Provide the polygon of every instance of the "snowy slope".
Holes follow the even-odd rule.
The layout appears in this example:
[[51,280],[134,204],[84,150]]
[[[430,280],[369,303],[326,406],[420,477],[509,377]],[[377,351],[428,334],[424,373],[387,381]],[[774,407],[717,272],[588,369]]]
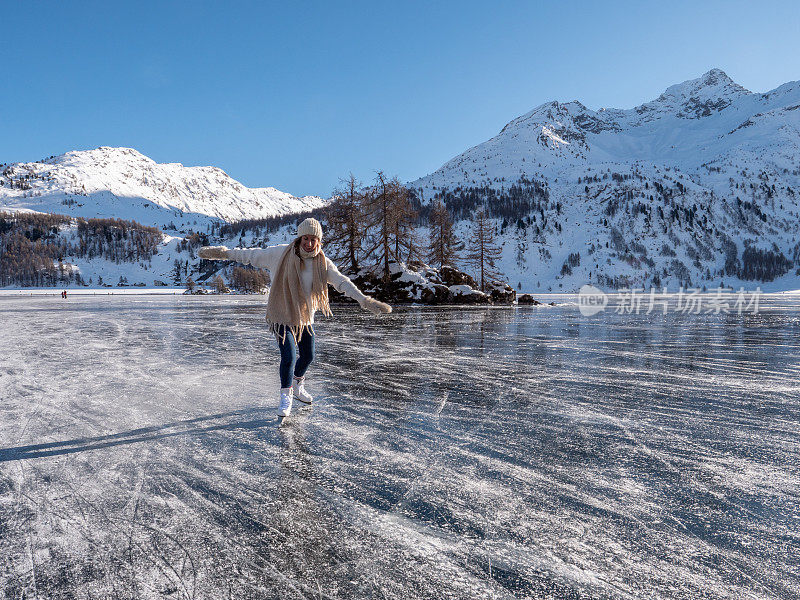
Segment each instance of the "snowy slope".
[[[759,284],[758,279],[740,277],[752,263],[752,250],[744,257],[748,246],[771,254],[757,261],[784,265],[766,289],[798,288],[800,199],[800,82],[790,82],[766,93],[750,93],[716,68],[699,78],[671,86],[655,100],[629,110],[610,109],[592,110],[578,102],[549,102],[509,122],[498,135],[452,159],[435,172],[409,184],[426,203],[436,196],[452,198],[487,187],[505,193],[521,179],[538,182],[546,190],[544,205],[510,219],[496,218],[505,252],[501,267],[515,288],[569,291],[589,281],[615,287],[630,285],[678,285]],[[562,274],[564,262],[570,253],[580,253],[580,265]],[[781,255],[792,265],[787,269]]]
[[159,164],[133,149],[101,147],[90,151],[77,151],[31,163],[16,163],[0,166],[0,210],[18,210],[22,209],[87,217],[110,217],[135,220],[146,225],[168,228],[173,224],[178,228],[203,225],[220,220],[230,221],[282,215],[310,210],[326,204],[322,198],[310,196],[299,198],[273,188],[247,188],[216,167],[186,167],[178,163]]

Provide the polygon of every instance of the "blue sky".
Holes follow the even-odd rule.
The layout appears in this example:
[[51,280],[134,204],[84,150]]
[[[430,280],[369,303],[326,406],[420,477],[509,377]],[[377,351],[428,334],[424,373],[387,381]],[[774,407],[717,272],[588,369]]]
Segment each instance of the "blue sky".
[[569,2],[462,2],[216,2],[6,2],[2,9],[0,109],[0,162],[28,161],[71,150],[107,146],[131,146],[160,162],[218,166],[248,186],[273,186],[294,194],[327,195],[348,172],[368,181],[378,168],[407,181],[431,172],[452,157],[496,134],[506,122],[546,101],[578,99],[591,108],[628,108],[654,98],[666,88],[718,66],[747,89],[763,92],[800,77],[800,5],[795,2]]

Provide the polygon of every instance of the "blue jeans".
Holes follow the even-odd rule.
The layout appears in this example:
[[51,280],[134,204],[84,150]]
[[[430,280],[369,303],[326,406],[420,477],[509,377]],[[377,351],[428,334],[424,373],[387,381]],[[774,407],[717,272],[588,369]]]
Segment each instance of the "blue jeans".
[[276,329],[281,357],[279,370],[282,388],[292,387],[292,372],[297,377],[303,377],[308,367],[314,358],[315,346],[313,331],[308,327],[304,330],[298,343],[290,328],[279,325]]

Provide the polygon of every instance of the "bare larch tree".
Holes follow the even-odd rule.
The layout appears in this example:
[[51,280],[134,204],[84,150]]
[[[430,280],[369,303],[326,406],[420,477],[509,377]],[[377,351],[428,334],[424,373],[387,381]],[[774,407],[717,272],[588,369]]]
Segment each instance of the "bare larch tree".
[[368,192],[365,204],[368,236],[369,241],[364,256],[374,256],[376,266],[380,267],[384,281],[388,281],[390,276],[389,263],[393,260],[398,262],[402,261],[419,260],[420,256],[415,230],[416,212],[413,208],[407,190],[396,177],[390,180],[383,172],[378,172],[374,184]]
[[429,236],[428,259],[431,264],[440,268],[445,265],[454,265],[459,259],[459,252],[464,249],[464,244],[456,239],[453,228],[453,223],[446,205],[440,200],[435,200],[431,206],[429,218],[430,231]]
[[480,273],[480,283],[481,291],[486,291],[486,282],[490,279],[501,276],[495,264],[501,258],[501,250],[496,241],[494,226],[484,209],[479,209],[473,217],[472,228],[468,251],[464,261]]
[[364,215],[367,203],[368,195],[363,186],[351,173],[347,180],[342,180],[341,187],[333,192],[334,200],[325,211],[325,215],[327,223],[326,245],[334,249],[334,259],[343,261],[349,270],[354,273],[358,271],[363,258],[362,245],[366,232],[367,223]]

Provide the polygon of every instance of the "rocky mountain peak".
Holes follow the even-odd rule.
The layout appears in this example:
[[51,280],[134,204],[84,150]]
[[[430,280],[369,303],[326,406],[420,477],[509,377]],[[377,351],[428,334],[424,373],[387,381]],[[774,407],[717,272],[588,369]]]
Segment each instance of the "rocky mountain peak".
[[671,86],[655,100],[633,109],[639,114],[658,113],[668,112],[673,113],[680,118],[702,118],[722,110],[741,97],[751,94],[751,92],[735,82],[721,69],[713,68],[700,77]]

